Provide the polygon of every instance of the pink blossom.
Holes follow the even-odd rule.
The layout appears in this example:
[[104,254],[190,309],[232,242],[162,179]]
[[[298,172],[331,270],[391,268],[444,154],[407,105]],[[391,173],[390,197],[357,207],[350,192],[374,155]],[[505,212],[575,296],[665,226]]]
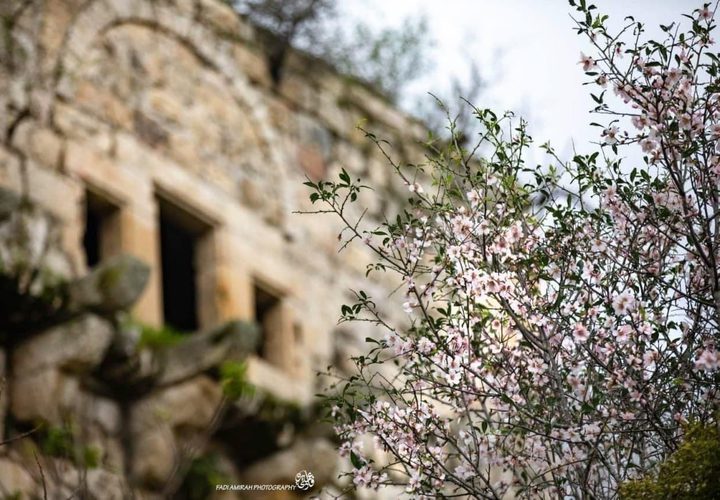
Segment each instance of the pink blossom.
[[714,371],[720,369],[720,353],[714,349],[706,348],[696,357],[695,364],[695,369],[703,371]]
[[614,311],[616,315],[621,316],[628,314],[634,310],[636,305],[635,297],[631,293],[630,291],[624,291],[613,298],[612,302],[612,306]]
[[589,332],[586,327],[579,323],[577,323],[573,329],[573,336],[576,341],[582,343],[586,342],[589,338]]
[[701,20],[708,21],[712,19],[713,15],[712,11],[706,6],[701,9],[697,9],[697,16],[698,20]]
[[666,79],[668,83],[668,84],[672,85],[676,83],[681,79],[682,75],[682,73],[680,69],[676,67],[674,67],[669,69],[666,75]]
[[355,474],[353,480],[354,484],[359,487],[368,487],[371,485],[373,477],[373,470],[368,466],[366,465],[361,468],[355,470]]
[[466,195],[471,206],[472,207],[476,207],[479,203],[481,199],[481,195],[477,189],[473,189],[475,190],[468,191]]
[[716,139],[720,138],[720,123],[716,123],[712,124],[709,131],[711,136],[715,139]]
[[623,57],[623,53],[622,48],[623,44],[621,43],[617,43],[615,46],[614,51],[614,55],[619,58],[621,58]]
[[581,64],[583,67],[583,71],[587,72],[596,69],[596,64],[593,58],[589,56],[587,56],[583,53],[581,51],[581,55],[580,60],[578,64]]
[[603,241],[599,238],[594,238],[591,243],[591,251],[594,252],[604,253],[607,249],[607,246],[604,241]]
[[649,138],[645,138],[640,141],[640,144],[642,151],[647,153],[651,152],[657,147],[656,142]]
[[435,343],[425,337],[418,340],[417,345],[418,352],[423,354],[427,354],[431,352],[435,347]]
[[619,132],[619,128],[616,126],[612,126],[603,130],[603,134],[605,143],[613,145],[617,143],[617,136]]
[[621,344],[627,344],[630,339],[630,335],[632,331],[632,327],[629,325],[622,325],[616,329],[616,337],[617,341]]
[[461,479],[466,480],[472,478],[476,474],[474,468],[467,463],[463,462],[455,468],[455,472]]
[[631,120],[634,126],[639,129],[641,130],[645,128],[649,125],[649,120],[647,116],[648,115],[640,114],[642,115],[633,116]]

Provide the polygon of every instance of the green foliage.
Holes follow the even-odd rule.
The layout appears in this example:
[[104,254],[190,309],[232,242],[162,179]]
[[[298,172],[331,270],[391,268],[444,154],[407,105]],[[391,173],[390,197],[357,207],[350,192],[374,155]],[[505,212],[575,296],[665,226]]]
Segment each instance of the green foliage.
[[72,456],[74,452],[73,437],[70,429],[63,427],[56,427],[52,426],[45,429],[40,438],[40,448],[43,453],[52,456],[67,457]]
[[79,446],[70,427],[47,426],[39,432],[39,447],[42,453],[49,456],[60,457],[69,459],[74,463],[79,466],[90,469],[99,467],[101,459],[101,451],[97,448],[93,446]]
[[247,381],[247,364],[243,362],[228,361],[221,365],[220,370],[221,383],[224,395],[231,400],[236,400],[242,397],[253,396],[255,393],[255,387]]
[[409,83],[421,76],[428,67],[429,31],[424,17],[405,19],[399,28],[373,29],[369,23],[354,21],[349,30],[347,21],[337,17],[339,1],[333,0],[225,0],[255,24],[272,33],[276,39],[267,41],[264,49],[268,51],[271,73],[277,82],[280,78],[287,51],[291,47],[308,53],[323,60],[351,79],[368,85],[371,89],[396,102],[403,88]]
[[687,428],[684,442],[670,458],[661,465],[656,476],[641,479],[623,484],[620,489],[620,499],[627,500],[710,500],[720,498],[720,428],[716,425],[704,425],[694,424]]
[[291,422],[298,423],[302,420],[301,409],[296,403],[280,399],[272,394],[258,388],[247,380],[247,362],[227,361],[220,366],[220,377],[224,395],[230,400],[237,400],[241,398],[254,398],[256,405],[256,416],[267,422]]
[[139,344],[138,344],[140,348],[145,348],[156,349],[171,346],[177,344],[187,337],[186,333],[177,330],[167,325],[164,325],[160,327],[155,327],[139,324],[141,330]]
[[86,468],[90,469],[99,467],[101,459],[101,450],[96,447],[92,446],[85,446],[82,450],[82,460],[81,464]]
[[198,500],[210,498],[215,490],[215,485],[232,482],[232,478],[229,477],[218,468],[218,456],[212,453],[193,459],[179,491],[182,492],[182,497],[191,500]]
[[263,419],[268,421],[285,423],[286,422],[291,422],[299,424],[301,419],[301,410],[300,406],[293,402],[280,399],[269,393],[264,393],[262,403],[258,410],[258,416]]
[[345,29],[339,30],[317,49],[318,55],[333,65],[338,71],[354,77],[378,90],[393,101],[397,102],[405,85],[421,76],[430,67],[426,54],[431,44],[428,38],[427,20],[423,17],[405,19],[401,28],[385,28],[378,31],[363,23],[358,23],[352,31]]

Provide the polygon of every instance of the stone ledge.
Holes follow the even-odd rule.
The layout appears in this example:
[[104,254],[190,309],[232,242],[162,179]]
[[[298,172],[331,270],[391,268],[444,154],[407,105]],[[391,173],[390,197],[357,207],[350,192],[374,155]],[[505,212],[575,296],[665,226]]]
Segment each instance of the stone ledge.
[[41,371],[49,369],[59,369],[75,373],[86,373],[101,362],[112,340],[114,332],[111,324],[95,315],[89,314],[51,328],[21,343],[14,351],[12,357],[13,377],[23,378],[31,376]]

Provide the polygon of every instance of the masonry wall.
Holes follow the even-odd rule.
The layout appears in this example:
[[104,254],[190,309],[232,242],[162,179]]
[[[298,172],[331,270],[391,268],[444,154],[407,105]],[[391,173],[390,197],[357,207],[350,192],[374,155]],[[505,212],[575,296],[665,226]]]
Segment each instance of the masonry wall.
[[[52,264],[52,273],[71,283],[89,274],[83,243],[88,193],[114,208],[105,228],[103,258],[130,254],[149,266],[148,279],[128,315],[139,324],[158,327],[164,323],[159,224],[162,206],[170,206],[178,222],[194,227],[198,331],[213,332],[234,321],[258,322],[257,294],[267,292],[277,299],[264,327],[266,336],[262,355],[248,353],[248,382],[308,415],[318,388],[315,371],[347,358],[370,332],[337,330],[340,305],[349,300],[349,289],[361,288],[384,298],[395,285],[391,282],[368,284],[363,277],[370,257],[355,247],[337,253],[338,223],[330,217],[299,215],[294,212],[310,209],[303,180],[336,176],[341,167],[367,178],[378,190],[369,200],[371,218],[396,209],[407,189],[393,180],[391,168],[355,126],[360,124],[397,145],[393,153],[410,161],[421,157],[422,150],[412,144],[425,135],[421,126],[400,113],[368,89],[330,71],[325,64],[291,53],[279,84],[271,80],[260,36],[220,0],[32,0],[4,5],[6,20],[0,88],[0,185],[33,206],[32,227],[52,226],[54,237],[41,240],[63,255]],[[92,339],[105,332],[98,355],[69,377],[66,361],[52,361],[47,369],[17,372],[18,359],[7,367],[3,392],[8,416],[19,430],[46,421],[60,426],[60,407],[74,409],[80,395],[67,405],[46,392],[51,385],[55,395],[75,391],[100,406],[89,414],[108,416],[112,444],[103,449],[100,466],[120,478],[125,488],[150,496],[162,494],[166,470],[132,470],[134,456],[175,456],[186,440],[182,430],[209,427],[215,415],[205,413],[222,396],[211,365],[169,382],[156,374],[146,395],[122,399],[111,391],[100,395],[92,380],[120,334],[116,307],[109,318],[89,306],[72,318],[59,319],[5,341],[4,354],[10,361],[27,352],[26,341],[52,347],[52,339],[78,331]],[[290,432],[273,436],[267,453],[227,466],[237,474],[251,469],[266,481],[287,473],[299,459],[290,457],[298,445],[310,457],[314,446],[330,449],[328,433],[317,439]],[[5,446],[5,462],[0,461],[0,484],[25,493],[38,485],[37,474],[16,448]],[[242,423],[222,436],[244,446]],[[177,416],[175,424],[157,423],[157,407]],[[212,432],[196,452],[214,446]],[[232,463],[234,454],[220,454]]]

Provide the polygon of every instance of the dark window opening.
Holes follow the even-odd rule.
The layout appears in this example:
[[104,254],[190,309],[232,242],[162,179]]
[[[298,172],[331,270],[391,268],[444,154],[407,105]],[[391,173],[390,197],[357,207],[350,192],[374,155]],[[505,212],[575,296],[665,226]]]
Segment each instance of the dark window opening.
[[117,235],[113,234],[117,229],[114,222],[118,210],[117,206],[99,196],[92,192],[88,191],[85,197],[85,228],[83,236],[83,246],[86,259],[86,263],[88,267],[93,267],[97,265],[105,258],[109,257],[114,250],[113,245],[116,239]]
[[158,200],[162,287],[162,298],[164,323],[177,330],[186,332],[195,331],[201,327],[200,304],[202,300],[199,283],[200,271],[209,264],[200,260],[198,254],[209,236],[212,226],[195,216],[187,210],[159,196]]
[[161,209],[160,220],[160,235],[162,278],[163,308],[164,322],[173,328],[184,331],[191,331],[198,329],[197,306],[197,286],[195,272],[195,236],[191,233],[173,221]]
[[88,267],[94,267],[100,262],[101,246],[101,233],[102,219],[96,211],[90,209],[86,205],[85,230],[83,241],[84,248],[86,259],[86,263]]
[[255,318],[261,330],[261,341],[258,346],[257,353],[260,357],[267,358],[275,338],[282,332],[278,331],[282,328],[281,319],[281,298],[262,288],[256,285],[254,288],[255,304]]

